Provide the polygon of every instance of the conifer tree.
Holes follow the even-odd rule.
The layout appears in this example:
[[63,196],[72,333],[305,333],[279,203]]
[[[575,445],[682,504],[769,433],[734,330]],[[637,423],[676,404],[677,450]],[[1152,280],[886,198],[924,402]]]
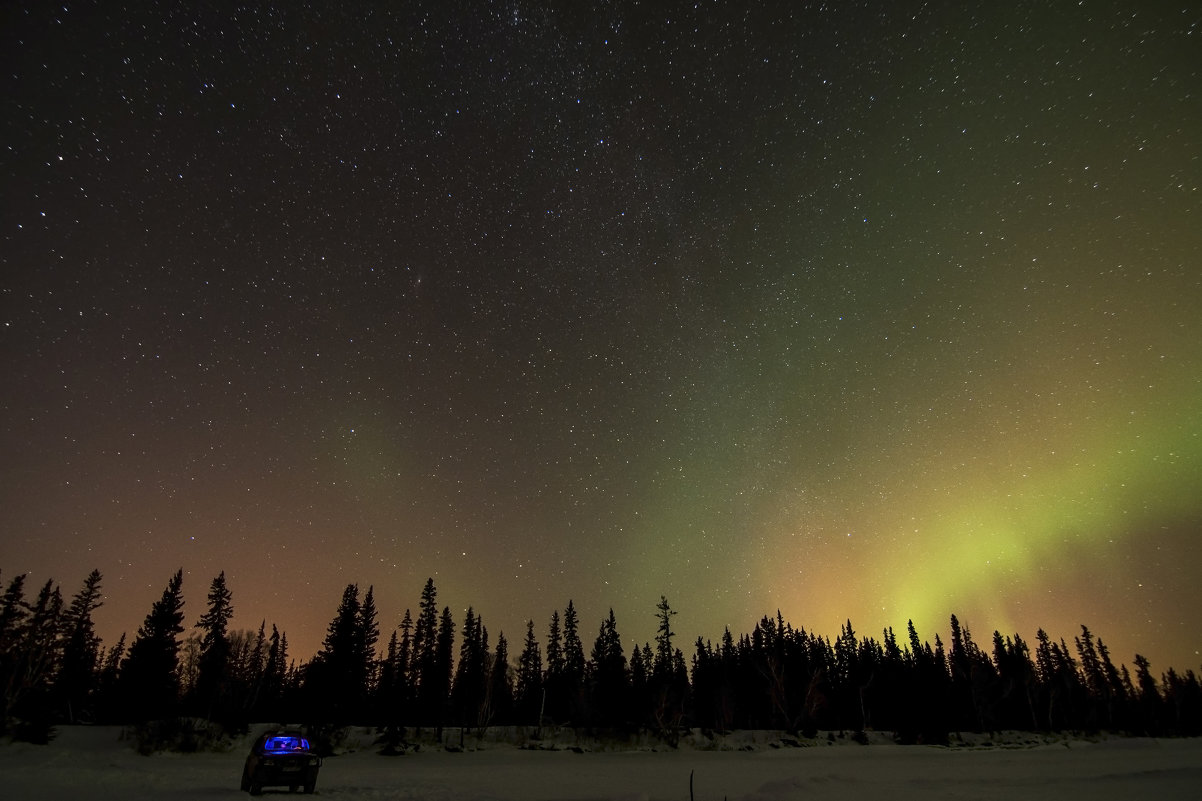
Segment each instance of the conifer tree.
[[1139,728],[1142,733],[1152,736],[1160,735],[1160,722],[1163,700],[1158,689],[1155,678],[1151,674],[1149,661],[1142,655],[1137,653],[1134,659],[1136,671],[1135,681],[1137,692],[1136,700],[1138,712]]
[[1019,635],[1003,638],[999,631],[995,631],[993,636],[994,646],[994,660],[998,682],[993,702],[996,718],[1002,727],[1018,729],[1028,725],[1037,727],[1034,697],[1036,679],[1034,666],[1031,662],[1027,646]]
[[1092,634],[1087,626],[1081,624],[1082,634],[1074,639],[1080,666],[1086,687],[1090,693],[1100,696],[1104,691],[1106,681],[1099,656],[1094,645]]
[[500,724],[506,724],[511,720],[513,701],[513,686],[510,674],[511,670],[509,663],[507,641],[502,631],[498,637],[497,645],[489,673],[489,688],[485,705],[485,713],[483,717],[485,721]]
[[60,589],[48,578],[22,622],[14,630],[11,637],[15,642],[16,652],[9,655],[11,668],[5,683],[0,689],[3,693],[0,721],[7,722],[11,714],[19,717],[23,723],[16,733],[19,738],[39,743],[48,742],[51,730],[51,680],[58,668],[60,649],[60,629],[63,604]]
[[388,708],[390,721],[398,724],[403,721],[411,710],[415,698],[413,680],[413,622],[410,610],[407,607],[399,628],[400,633],[396,655],[395,677],[396,685],[391,704]]
[[1050,637],[1041,627],[1036,633],[1037,646],[1035,663],[1040,681],[1046,685],[1052,683],[1055,677],[1055,667],[1051,647]]
[[383,657],[380,663],[375,692],[375,709],[381,712],[385,723],[395,723],[393,712],[397,688],[396,667],[398,659],[399,641],[395,629],[390,635]]
[[231,732],[240,731],[250,721],[257,699],[263,677],[264,661],[266,648],[265,619],[256,631],[246,630],[230,631],[227,636],[229,652],[220,702],[211,718],[220,722]]
[[563,650],[564,662],[564,673],[569,682],[573,681],[582,682],[585,674],[585,660],[582,641],[579,635],[579,620],[573,603],[570,599],[564,613],[563,624],[564,646]]
[[315,692],[318,706],[324,719],[330,722],[348,723],[357,714],[361,696],[365,689],[362,674],[363,655],[362,651],[361,608],[358,586],[349,583],[344,590],[337,612],[328,627],[322,648],[310,664],[306,684]]
[[953,706],[953,724],[957,730],[966,729],[981,731],[986,727],[987,710],[984,696],[986,689],[992,680],[993,664],[983,656],[973,640],[967,627],[962,627],[954,614],[950,617],[952,638],[949,658],[951,677],[951,698]]
[[243,721],[250,719],[257,710],[266,675],[266,660],[268,644],[265,619],[261,619],[260,625],[252,640],[248,640],[245,656],[238,666],[235,675],[237,682],[236,694],[234,703],[238,714]]
[[230,645],[228,633],[229,622],[233,615],[232,594],[226,584],[223,570],[212,581],[207,598],[209,604],[205,613],[200,616],[195,626],[203,632],[201,639],[195,693],[198,710],[202,716],[212,719],[223,719],[226,712],[225,707],[229,676]]
[[384,727],[383,747],[382,754],[392,755],[402,753],[401,696],[405,680],[401,671],[400,642],[397,631],[393,630],[390,635],[384,656],[380,664],[378,679],[375,690],[373,710]]
[[523,723],[541,725],[540,714],[542,699],[542,663],[540,647],[534,633],[534,625],[532,620],[527,622],[527,629],[523,649],[519,658],[517,681],[515,690],[518,720]]
[[20,681],[19,677],[21,652],[19,647],[24,631],[30,608],[24,597],[24,585],[27,574],[20,574],[10,580],[0,604],[0,734],[8,730],[10,686],[15,687]]
[[[684,716],[688,689],[688,677],[683,654],[672,646],[672,637],[676,635],[671,628],[671,619],[676,613],[670,606],[665,596],[661,596],[656,615],[658,621],[654,662],[652,666],[650,644],[644,646],[644,663],[650,675],[645,692],[650,701],[656,725],[661,733],[669,738],[669,742],[675,743],[680,723]],[[631,674],[632,695],[636,704],[640,703],[634,673],[633,655],[632,654]]]
[[546,670],[548,678],[557,677],[563,673],[564,665],[560,620],[558,610],[553,610],[552,617],[549,625],[546,655]]
[[1164,677],[1164,693],[1165,725],[1170,728],[1174,735],[1184,737],[1195,737],[1202,733],[1202,684],[1193,670],[1187,670],[1183,676],[1170,667]]
[[558,610],[554,610],[548,628],[544,682],[544,688],[546,700],[545,717],[551,721],[562,722],[569,713],[569,700],[565,691],[564,672],[564,661],[561,622]]
[[438,667],[436,657],[437,634],[438,626],[437,594],[432,577],[429,577],[423,589],[419,606],[419,612],[414,631],[412,661],[412,685],[416,688],[418,703],[417,711],[419,720],[432,718],[436,713],[441,702],[439,695]]
[[694,653],[692,659],[692,688],[693,710],[698,725],[723,731],[721,719],[717,712],[717,699],[720,685],[718,663],[711,642],[698,636],[694,644]]
[[1042,699],[1038,707],[1048,729],[1055,730],[1079,724],[1079,706],[1082,687],[1080,676],[1065,644],[1052,642],[1044,629],[1039,629],[1037,633],[1036,668],[1039,675]]
[[260,626],[256,634],[255,640],[251,655],[251,666],[255,675],[261,676],[265,668],[267,644],[266,630],[265,627],[266,623],[265,619],[261,619]]
[[435,717],[436,731],[440,737],[445,721],[445,714],[450,698],[450,692],[454,659],[454,643],[455,625],[449,607],[444,607],[440,616],[436,640],[434,681],[429,698],[432,705],[431,710]]
[[655,660],[648,642],[641,647],[636,646],[632,649],[629,664],[630,687],[629,692],[630,719],[640,725],[652,722],[655,710],[655,695],[652,685],[653,671],[650,667]]
[[482,725],[481,712],[488,690],[487,681],[491,658],[487,644],[487,632],[480,617],[476,616],[473,609],[469,607],[465,615],[459,657],[452,688],[452,697],[455,716],[461,726],[467,727]]
[[379,636],[376,607],[374,601],[374,587],[370,585],[359,608],[355,633],[355,646],[353,668],[353,682],[356,686],[356,705],[364,711],[363,706],[365,701],[374,691],[378,664],[376,648]]
[[125,657],[126,645],[126,634],[122,632],[116,644],[106,651],[101,658],[95,699],[95,704],[98,713],[97,718],[99,722],[111,722],[123,718],[119,712],[120,698],[119,689],[120,669]]
[[575,723],[583,722],[585,706],[585,678],[586,662],[581,638],[579,632],[579,619],[572,600],[569,600],[562,619],[563,631],[563,655],[562,688],[563,706],[562,713]]
[[92,718],[90,709],[93,693],[97,690],[99,676],[100,640],[96,633],[91,614],[103,604],[101,592],[101,572],[94,569],[86,578],[81,589],[73,598],[64,615],[62,651],[62,661],[55,681],[56,697],[64,718],[70,723]]
[[617,629],[615,617],[611,607],[608,617],[602,623],[593,647],[589,667],[591,683],[592,705],[596,719],[604,725],[618,725],[625,722],[629,683],[624,652]]
[[738,691],[735,684],[739,669],[733,635],[728,626],[724,630],[722,640],[717,653],[718,668],[716,708],[715,712],[716,718],[715,725],[721,731],[725,731],[732,726],[736,718],[736,703]]
[[262,689],[259,696],[259,707],[268,719],[275,718],[281,701],[287,668],[287,648],[286,637],[281,634],[274,623],[267,647],[263,673]]
[[1126,718],[1126,709],[1130,699],[1125,694],[1121,677],[1110,656],[1109,650],[1100,637],[1097,641],[1097,650],[1101,664],[1105,689],[1103,695],[1106,725],[1110,728],[1118,727]]
[[670,606],[665,596],[661,596],[661,601],[656,605],[657,612],[656,616],[658,621],[656,639],[656,645],[654,665],[647,665],[648,669],[654,672],[657,678],[665,678],[671,675],[674,651],[672,644],[672,637],[676,634],[671,629],[671,618],[677,614]]
[[13,642],[13,633],[21,621],[26,617],[29,608],[24,599],[24,585],[27,575],[21,574],[11,579],[0,603],[0,644],[6,648],[11,646]]
[[121,668],[121,695],[123,703],[122,717],[127,720],[147,720],[165,717],[174,712],[179,699],[179,635],[183,633],[182,567],[170,580],[160,599],[155,602],[130,647]]
[[24,585],[27,575],[21,574],[11,579],[0,603],[0,649],[0,655],[7,654],[14,648],[19,636],[19,632],[23,623],[28,616],[30,607],[24,598]]

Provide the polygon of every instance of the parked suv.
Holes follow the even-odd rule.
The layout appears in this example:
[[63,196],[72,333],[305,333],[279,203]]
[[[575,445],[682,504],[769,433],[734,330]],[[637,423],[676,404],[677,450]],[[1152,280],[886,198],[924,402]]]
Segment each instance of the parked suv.
[[302,787],[306,794],[314,792],[319,769],[322,763],[321,757],[312,750],[307,739],[298,732],[284,731],[270,731],[257,738],[246,760],[241,781],[241,789],[253,795],[260,795],[264,786],[288,786],[293,793]]

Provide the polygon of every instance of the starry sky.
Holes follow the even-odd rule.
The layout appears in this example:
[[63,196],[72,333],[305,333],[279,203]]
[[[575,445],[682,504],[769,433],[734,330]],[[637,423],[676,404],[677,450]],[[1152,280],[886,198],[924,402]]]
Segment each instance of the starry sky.
[[987,648],[991,631],[1072,638],[1084,622],[1128,665],[1138,650],[1159,670],[1202,666],[1202,8],[1191,2],[597,2],[438,2],[384,3],[9,2],[3,5],[0,131],[0,579],[58,580],[71,595],[94,566],[103,572],[107,601],[95,618],[107,645],[135,629],[180,566],[190,624],[201,611],[210,580],[225,570],[240,629],[276,622],[302,660],[316,651],[346,584],[373,585],[385,639],[430,576],[459,621],[468,604],[514,643],[573,598],[588,645],[611,606],[627,644],[653,639],[660,595],[676,609],[677,644],[749,631],[765,613],[832,637],[847,618],[863,636],[913,620],[925,640],[946,632],[953,612]]

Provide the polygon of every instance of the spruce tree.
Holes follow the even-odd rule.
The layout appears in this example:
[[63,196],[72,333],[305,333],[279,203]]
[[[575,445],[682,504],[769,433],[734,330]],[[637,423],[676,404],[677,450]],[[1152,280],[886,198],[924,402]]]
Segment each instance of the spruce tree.
[[564,648],[564,674],[570,680],[575,679],[582,682],[585,672],[585,660],[582,641],[579,635],[579,626],[578,615],[574,607],[573,601],[569,600],[564,613],[563,622]]
[[546,655],[546,669],[548,678],[563,674],[564,664],[560,620],[558,610],[553,610],[552,617],[549,625]]
[[1193,670],[1187,670],[1183,676],[1170,667],[1164,677],[1164,704],[1167,724],[1172,730],[1173,735],[1183,737],[1197,737],[1202,731],[1202,684]]
[[962,627],[954,614],[950,616],[951,630],[951,647],[949,658],[953,723],[956,730],[968,729],[978,731],[986,729],[988,711],[984,697],[986,689],[992,680],[993,665],[980,651],[967,627]]
[[411,711],[415,700],[413,670],[413,622],[410,610],[407,607],[399,628],[400,636],[397,649],[395,673],[396,679],[396,687],[389,711],[389,721],[398,725],[403,722]]
[[655,657],[654,664],[646,666],[659,679],[667,678],[672,672],[673,652],[672,637],[676,634],[671,629],[671,618],[677,613],[671,609],[665,596],[661,596],[661,600],[656,606],[657,611],[656,615],[658,622],[657,628]]
[[24,635],[25,625],[30,608],[24,597],[24,585],[27,574],[21,574],[10,580],[0,604],[0,734],[5,732],[9,729],[10,697],[9,688],[19,685],[21,650],[19,646]]
[[100,640],[95,631],[92,615],[103,603],[101,592],[101,572],[94,569],[86,578],[82,588],[73,598],[64,615],[62,654],[61,664],[55,681],[56,697],[62,715],[70,723],[93,719],[91,707],[92,696],[98,685],[99,675]]
[[306,683],[314,692],[322,716],[327,722],[348,723],[359,712],[358,703],[364,688],[362,680],[362,659],[361,605],[357,585],[349,583],[344,590],[337,612],[328,627],[322,647],[310,665]]
[[722,731],[721,718],[717,715],[718,661],[713,651],[712,643],[698,636],[694,644],[694,653],[692,659],[692,689],[693,711],[698,725]]
[[277,718],[284,686],[287,667],[286,638],[282,636],[274,623],[267,647],[263,676],[262,688],[259,697],[258,707],[266,719]]
[[563,614],[563,653],[562,690],[565,708],[563,712],[574,723],[582,722],[585,709],[585,678],[586,662],[581,638],[579,632],[579,619],[573,603],[570,599]]
[[374,706],[386,725],[394,723],[393,711],[395,707],[395,699],[398,688],[396,676],[396,668],[398,659],[399,643],[397,633],[395,629],[390,635],[384,654],[379,666],[378,676],[374,696],[375,701]]
[[429,577],[423,589],[419,606],[419,612],[414,631],[412,662],[413,685],[416,689],[418,703],[417,710],[419,721],[423,719],[433,719],[440,707],[438,672],[436,653],[438,621],[437,594],[433,579]]
[[439,619],[434,658],[435,671],[433,684],[429,698],[436,725],[436,731],[440,737],[445,721],[445,715],[450,699],[450,692],[454,660],[454,641],[455,625],[449,607],[444,607]]
[[212,581],[207,598],[209,607],[199,618],[194,627],[202,631],[195,694],[197,709],[201,716],[225,722],[229,674],[230,646],[228,631],[229,622],[233,615],[232,594],[226,584],[223,570]]
[[30,608],[24,599],[24,585],[27,575],[22,574],[11,579],[0,603],[0,657],[9,653],[15,645],[20,627],[27,616]]
[[470,605],[466,611],[462,630],[461,645],[452,683],[452,719],[462,727],[468,726],[468,708],[471,704],[471,692],[470,677],[475,667],[474,654],[476,631],[476,619],[474,610]]
[[400,697],[405,680],[400,671],[400,643],[396,629],[390,635],[384,657],[381,662],[374,697],[373,709],[379,723],[385,730],[380,742],[384,746],[380,753],[386,755],[395,755],[403,753],[403,730],[399,719]]
[[1129,700],[1125,694],[1122,681],[1118,670],[1111,660],[1109,650],[1100,638],[1096,641],[1103,674],[1105,690],[1104,695],[1106,725],[1111,729],[1121,726],[1126,717],[1126,711]]
[[22,722],[16,733],[19,738],[39,743],[48,742],[51,732],[51,681],[59,666],[61,620],[63,604],[60,590],[51,578],[44,584],[35,601],[29,608],[28,614],[14,632],[16,652],[10,655],[12,667],[5,684],[0,687],[3,697],[0,721],[8,721],[10,715],[18,717]]
[[632,649],[629,665],[630,688],[629,695],[629,702],[631,710],[631,720],[641,725],[652,722],[655,704],[653,683],[652,685],[653,670],[650,666],[655,660],[648,642],[641,648],[637,646]]
[[160,599],[155,602],[130,647],[121,668],[121,693],[123,708],[119,714],[126,720],[147,720],[166,717],[174,713],[179,699],[179,635],[183,633],[182,567],[170,580]]
[[1134,658],[1134,663],[1136,670],[1135,682],[1137,691],[1136,700],[1138,715],[1138,731],[1149,736],[1158,736],[1161,732],[1161,717],[1163,701],[1155,679],[1151,673],[1149,661],[1143,656],[1137,653]]
[[487,641],[487,632],[480,617],[476,616],[473,609],[469,607],[465,616],[458,662],[453,683],[452,696],[455,717],[462,727],[482,725],[481,712],[488,691],[487,680],[491,656],[488,652]]
[[98,722],[110,723],[122,719],[120,712],[120,669],[125,657],[127,635],[123,632],[114,646],[104,652],[99,661],[99,670],[95,701]]
[[564,662],[560,616],[558,610],[553,610],[548,630],[546,654],[546,664],[544,680],[544,688],[546,695],[545,715],[551,720],[559,722],[563,720],[568,711],[568,703],[564,689]]
[[518,721],[527,724],[541,725],[540,715],[542,703],[542,663],[540,647],[534,633],[534,625],[532,620],[527,622],[527,630],[522,651],[519,658],[517,681],[515,690]]
[[370,585],[359,608],[355,636],[355,643],[352,682],[355,687],[355,706],[357,711],[366,712],[365,702],[374,693],[378,664],[376,648],[379,637],[379,630],[376,607],[374,601],[374,587]]
[[592,650],[590,666],[592,705],[596,719],[603,725],[613,726],[624,723],[628,704],[629,678],[626,667],[626,660],[617,629],[615,617],[611,607],[608,617],[602,622]]
[[1101,660],[1095,648],[1093,635],[1087,626],[1081,625],[1082,634],[1073,640],[1078,654],[1079,663],[1087,690],[1096,697],[1101,697],[1105,691],[1106,678],[1101,664]]
[[513,686],[510,674],[511,670],[509,663],[507,641],[502,631],[498,637],[497,645],[489,673],[489,688],[485,705],[485,712],[482,717],[489,723],[506,725],[511,720],[513,703]]
[[264,684],[266,672],[266,659],[268,646],[265,619],[261,619],[260,625],[252,641],[248,641],[249,647],[244,661],[235,674],[237,684],[234,702],[238,715],[244,720],[253,719],[258,707],[260,695]]

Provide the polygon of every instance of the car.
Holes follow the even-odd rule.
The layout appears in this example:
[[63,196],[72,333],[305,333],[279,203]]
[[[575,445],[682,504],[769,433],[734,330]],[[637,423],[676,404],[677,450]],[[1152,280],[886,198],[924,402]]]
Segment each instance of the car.
[[245,762],[240,788],[252,795],[259,795],[265,786],[287,786],[293,792],[303,788],[306,795],[314,792],[322,759],[311,747],[309,741],[298,731],[268,731],[257,738]]

